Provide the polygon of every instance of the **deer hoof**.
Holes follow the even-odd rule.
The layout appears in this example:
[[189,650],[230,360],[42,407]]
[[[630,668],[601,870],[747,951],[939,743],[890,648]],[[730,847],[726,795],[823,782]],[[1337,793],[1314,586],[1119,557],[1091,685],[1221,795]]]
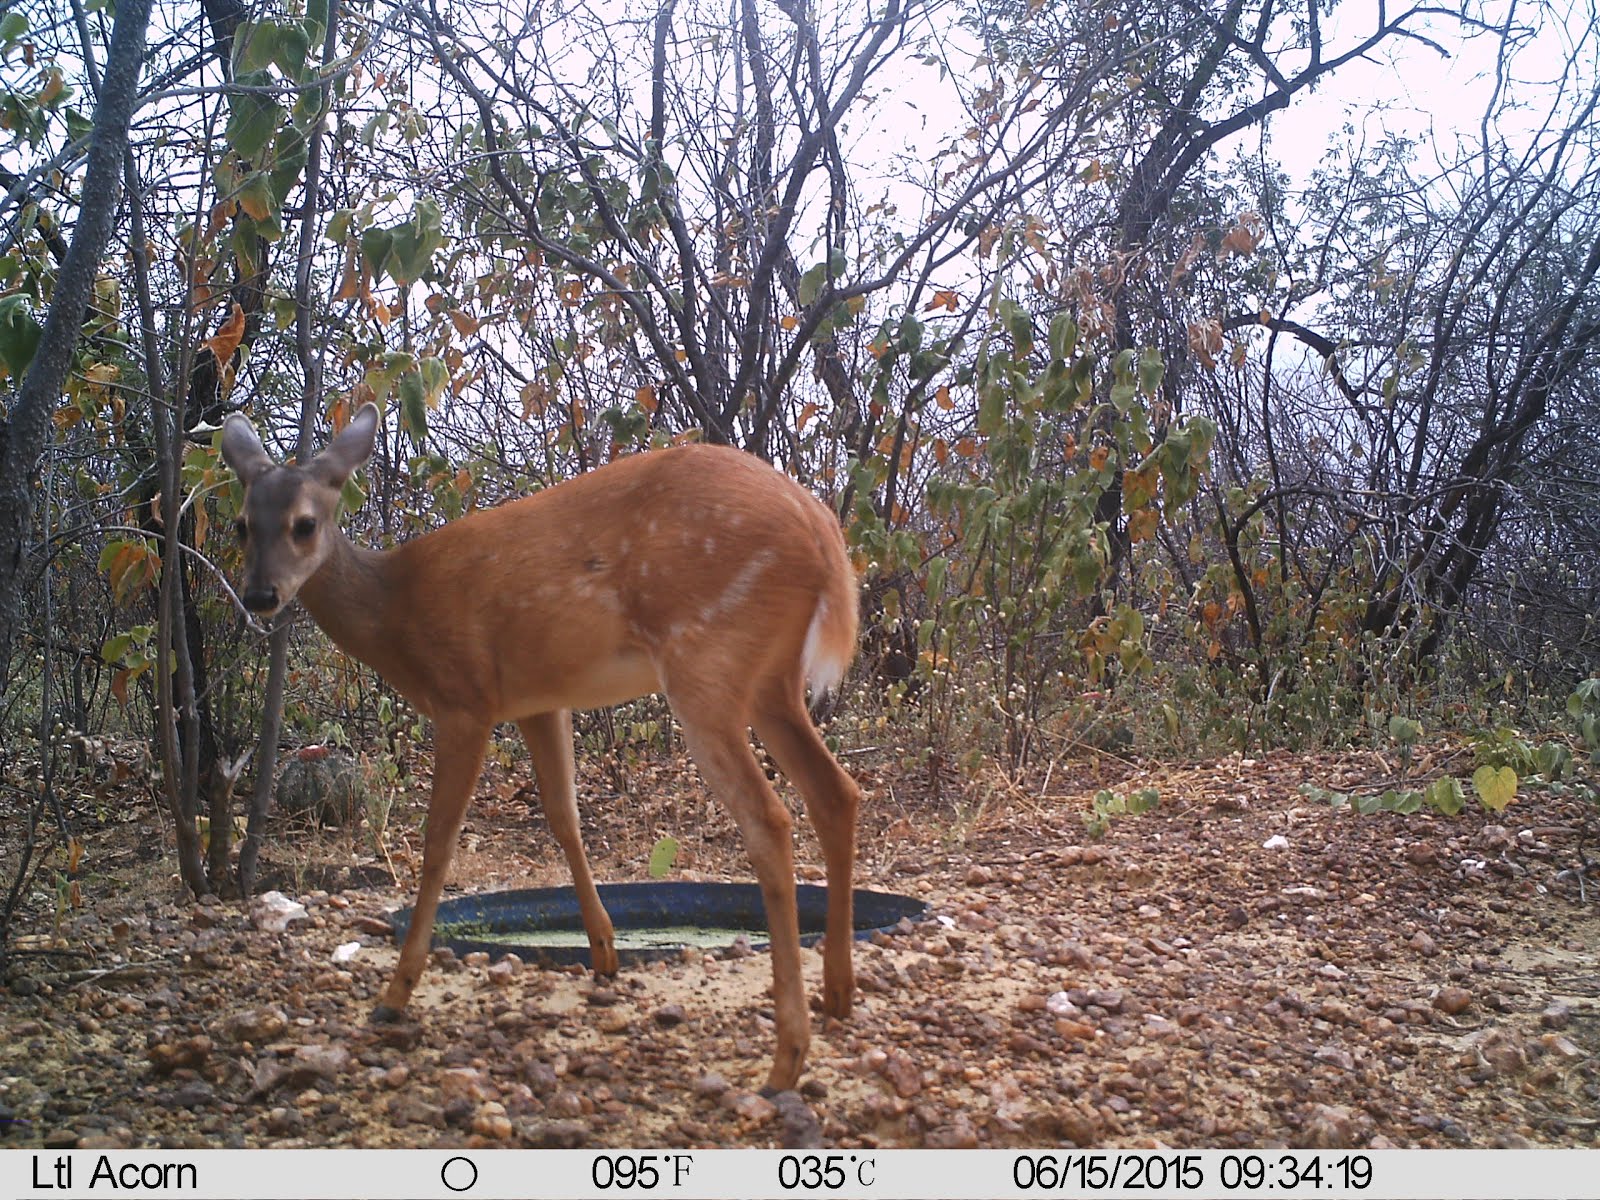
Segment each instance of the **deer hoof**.
[[403,1010],[381,1003],[374,1007],[369,1017],[369,1024],[393,1024],[399,1022],[403,1016]]

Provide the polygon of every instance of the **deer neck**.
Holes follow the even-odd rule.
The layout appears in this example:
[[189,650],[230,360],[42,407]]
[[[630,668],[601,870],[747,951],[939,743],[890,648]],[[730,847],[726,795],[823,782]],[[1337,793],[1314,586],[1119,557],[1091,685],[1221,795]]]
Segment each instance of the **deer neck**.
[[319,627],[344,651],[372,666],[384,647],[383,631],[387,607],[393,594],[389,574],[389,553],[357,547],[337,528],[330,530],[331,549],[319,569],[300,587],[298,596]]

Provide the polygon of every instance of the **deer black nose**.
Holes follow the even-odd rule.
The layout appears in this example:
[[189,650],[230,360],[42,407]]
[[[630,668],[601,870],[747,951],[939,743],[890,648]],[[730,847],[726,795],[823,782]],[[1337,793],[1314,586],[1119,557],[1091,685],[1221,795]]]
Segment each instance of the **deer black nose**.
[[258,613],[270,613],[279,607],[277,587],[273,586],[247,588],[242,595],[243,604],[248,610]]

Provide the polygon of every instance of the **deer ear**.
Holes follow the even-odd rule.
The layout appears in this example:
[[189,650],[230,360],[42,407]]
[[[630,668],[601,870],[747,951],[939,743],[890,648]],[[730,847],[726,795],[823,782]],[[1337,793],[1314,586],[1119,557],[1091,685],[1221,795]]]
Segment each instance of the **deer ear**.
[[309,465],[307,469],[319,480],[333,487],[341,487],[354,471],[366,462],[373,453],[379,417],[377,406],[369,402],[359,409],[349,423]]
[[252,423],[241,414],[235,413],[229,416],[223,425],[220,449],[225,461],[246,485],[273,466]]

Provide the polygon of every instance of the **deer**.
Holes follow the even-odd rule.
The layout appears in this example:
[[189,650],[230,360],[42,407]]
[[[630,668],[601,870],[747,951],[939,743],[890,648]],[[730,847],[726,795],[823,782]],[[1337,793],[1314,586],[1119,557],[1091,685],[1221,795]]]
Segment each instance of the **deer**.
[[599,897],[580,836],[571,713],[664,693],[703,780],[736,822],[763,899],[769,929],[776,1048],[765,1091],[773,1093],[796,1087],[810,1041],[810,1015],[802,979],[791,818],[750,747],[750,728],[801,795],[824,856],[826,892],[822,1012],[843,1021],[854,1003],[852,881],[860,789],[826,746],[807,709],[807,687],[820,694],[839,686],[857,650],[858,586],[838,520],[830,509],[795,480],[753,455],[727,446],[692,443],[635,454],[499,506],[477,510],[384,551],[356,546],[339,527],[340,489],[373,452],[381,413],[369,402],[305,465],[276,464],[247,416],[232,413],[221,428],[220,452],[245,489],[235,528],[244,551],[241,603],[266,620],[296,599],[338,647],[372,668],[433,723],[435,761],[417,898],[396,966],[369,1020],[399,1022],[424,971],[442,889],[494,726],[514,722],[525,740],[548,825],[567,860],[596,976],[614,976],[619,966],[612,923]]

